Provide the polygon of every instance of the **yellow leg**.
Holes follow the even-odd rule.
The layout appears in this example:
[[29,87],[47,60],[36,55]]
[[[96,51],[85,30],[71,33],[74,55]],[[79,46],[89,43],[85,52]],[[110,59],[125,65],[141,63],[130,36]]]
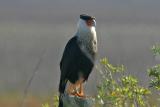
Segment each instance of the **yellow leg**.
[[81,82],[79,86],[80,89],[78,93],[76,94],[80,97],[85,97],[84,94],[83,84]]
[[68,85],[67,90],[66,90],[68,94],[77,96],[81,97],[85,97],[84,94],[83,83],[83,79],[78,80],[75,84],[73,84],[69,82]]
[[67,93],[72,95],[76,92],[74,92],[75,88],[75,85],[69,82],[68,84]]

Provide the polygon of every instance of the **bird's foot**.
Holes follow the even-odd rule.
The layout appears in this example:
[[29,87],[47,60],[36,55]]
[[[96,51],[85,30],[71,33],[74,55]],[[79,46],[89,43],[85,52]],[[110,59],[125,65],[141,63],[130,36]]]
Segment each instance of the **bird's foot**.
[[86,96],[85,97],[84,93],[76,93],[78,97],[80,97],[85,98]]
[[70,93],[70,95],[77,96],[78,97],[85,98],[85,97],[84,93],[74,92],[75,93]]

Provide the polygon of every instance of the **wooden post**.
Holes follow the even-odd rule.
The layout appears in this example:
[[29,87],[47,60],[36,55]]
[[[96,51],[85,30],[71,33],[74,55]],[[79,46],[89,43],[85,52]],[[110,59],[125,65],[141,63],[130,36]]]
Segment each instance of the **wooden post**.
[[83,98],[71,95],[65,94],[62,99],[63,101],[63,106],[66,107],[94,107],[95,103],[95,99],[90,97]]

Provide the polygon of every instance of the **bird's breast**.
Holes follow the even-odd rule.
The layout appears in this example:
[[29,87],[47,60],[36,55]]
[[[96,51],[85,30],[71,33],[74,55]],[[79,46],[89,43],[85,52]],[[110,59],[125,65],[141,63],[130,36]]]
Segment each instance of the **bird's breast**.
[[85,55],[91,59],[93,59],[93,58],[97,52],[97,39],[96,35],[92,35],[94,34],[90,35],[83,35],[83,37],[81,36],[82,37],[78,36],[80,37],[78,40],[79,44],[78,42],[80,49],[81,49],[84,54],[85,52]]

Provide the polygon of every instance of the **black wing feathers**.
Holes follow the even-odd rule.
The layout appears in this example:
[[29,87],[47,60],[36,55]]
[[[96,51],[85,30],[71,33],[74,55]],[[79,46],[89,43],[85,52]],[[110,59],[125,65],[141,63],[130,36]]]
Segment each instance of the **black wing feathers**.
[[85,80],[87,80],[90,73],[91,72],[94,65],[94,62],[89,59],[86,54],[87,53],[85,53],[81,50],[77,41],[77,36],[74,36],[74,37],[70,39],[65,48],[60,64],[61,75],[60,80],[59,91],[63,93],[65,89],[66,83],[68,80],[72,83],[75,83],[79,78],[79,74],[81,74]]

